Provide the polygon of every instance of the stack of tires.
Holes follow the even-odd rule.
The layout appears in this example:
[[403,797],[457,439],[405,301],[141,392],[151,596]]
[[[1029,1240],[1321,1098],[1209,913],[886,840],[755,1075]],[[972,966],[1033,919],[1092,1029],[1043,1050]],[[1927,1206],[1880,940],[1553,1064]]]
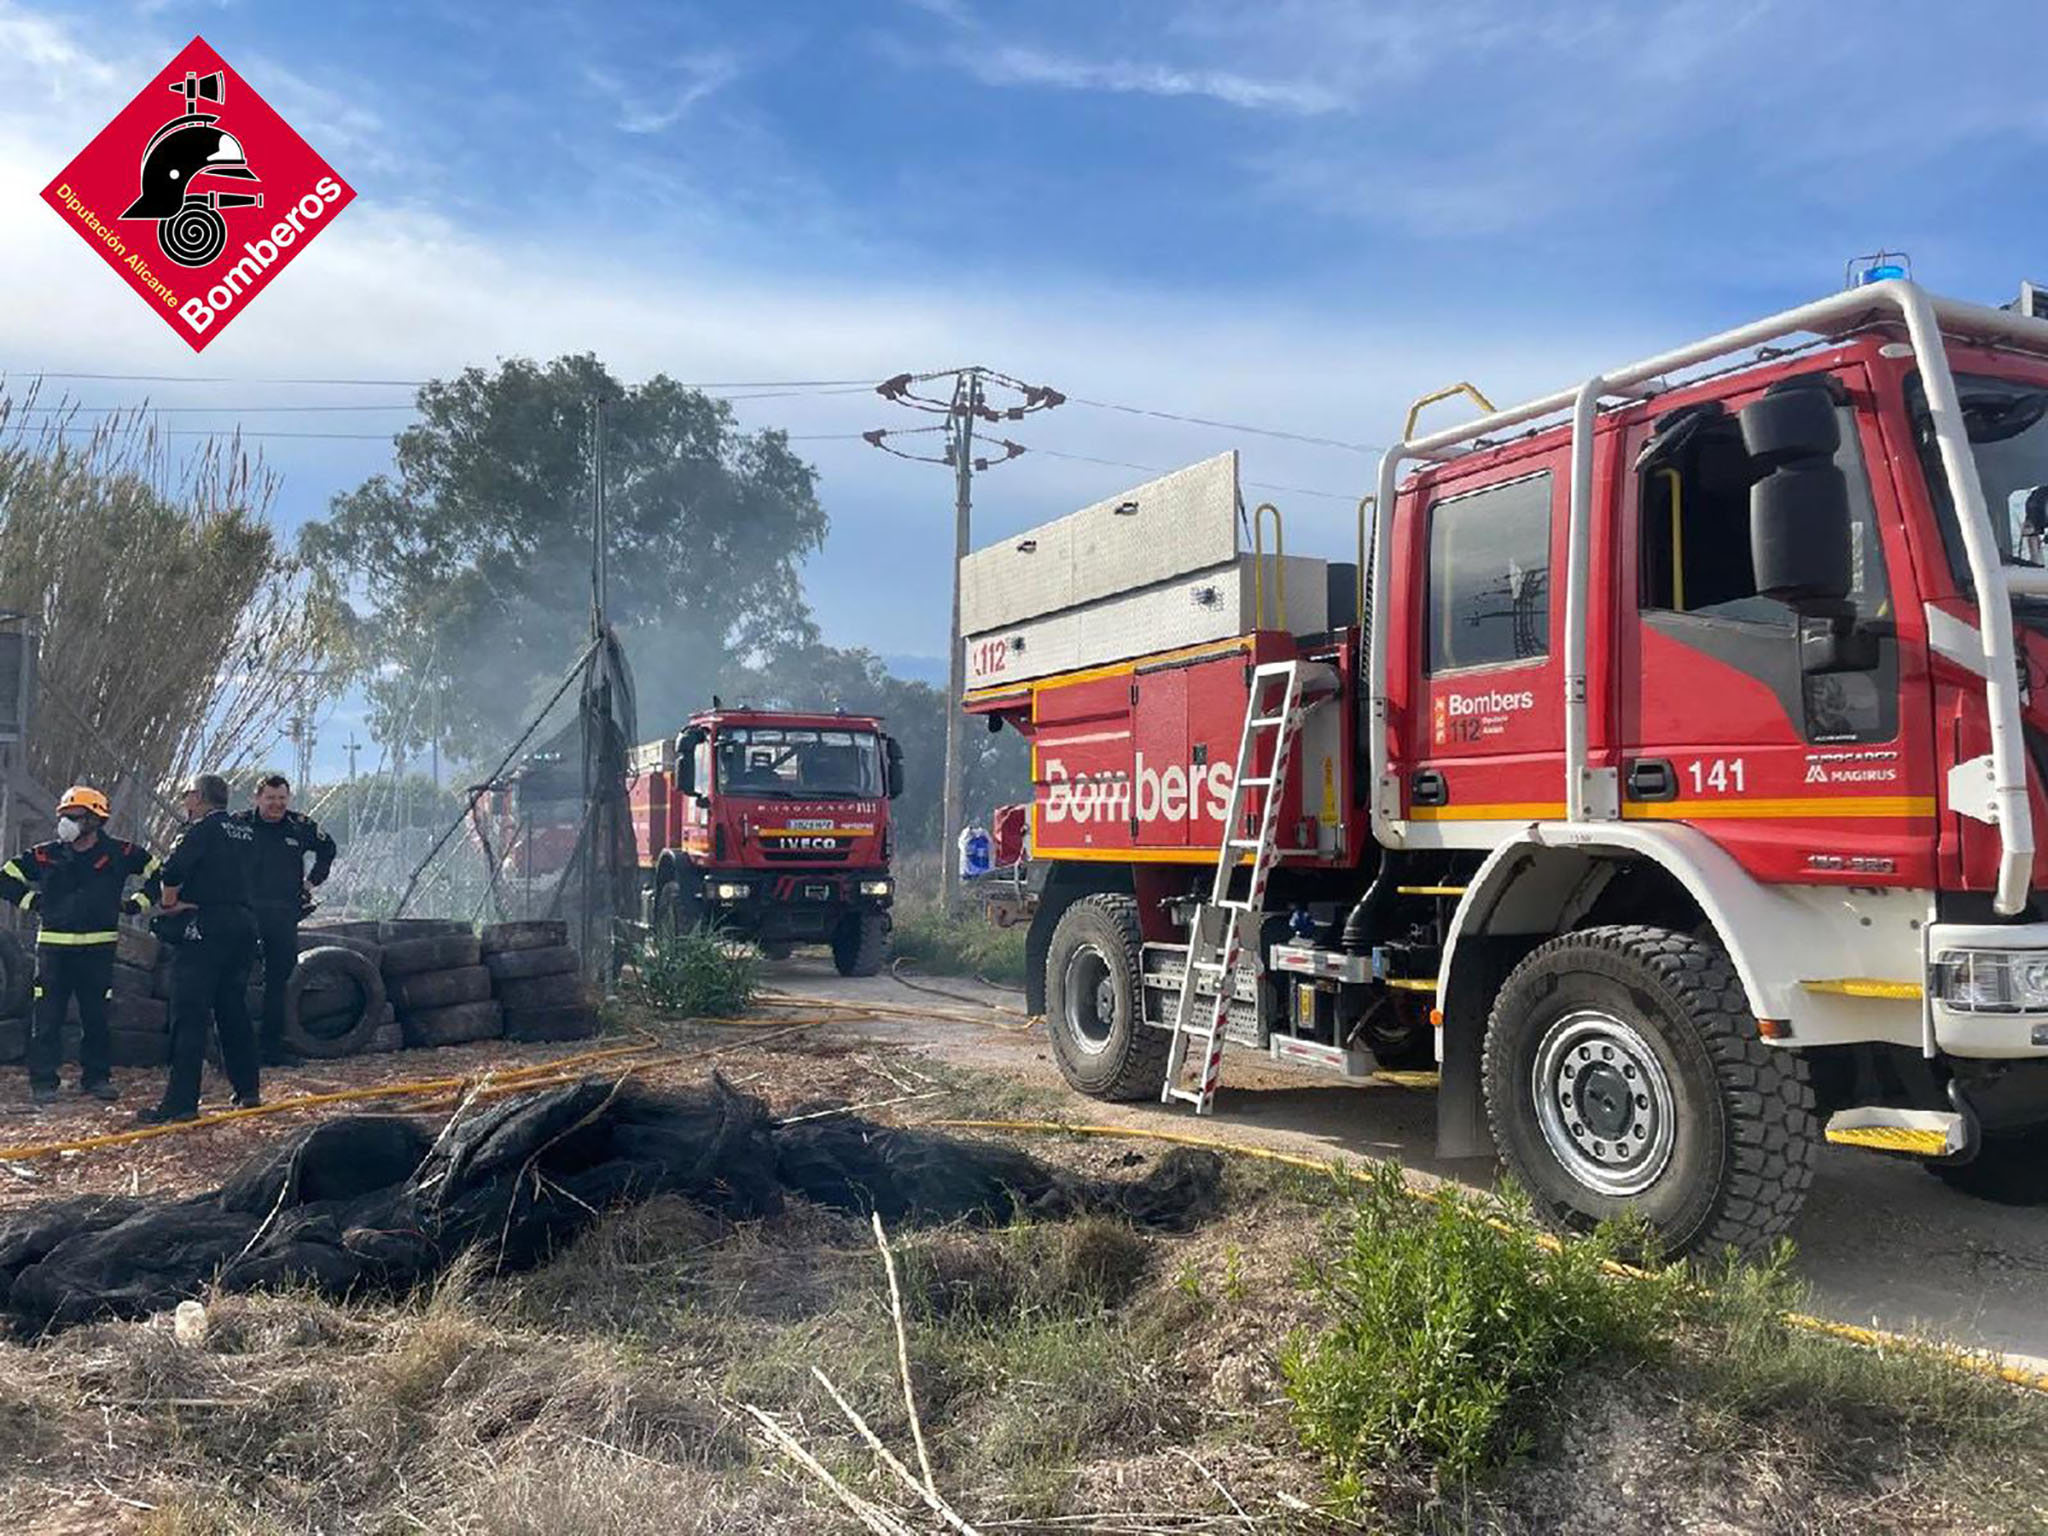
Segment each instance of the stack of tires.
[[503,1010],[493,996],[493,974],[484,966],[478,935],[466,924],[455,920],[401,919],[378,924],[383,982],[405,1044],[410,1047],[448,1046],[498,1038],[504,1034]]
[[[377,923],[331,923],[300,931],[299,957],[289,982],[283,1029],[288,1048],[306,1059],[332,1059],[357,1054],[398,1050],[403,1042],[383,982]],[[252,1008],[252,1020],[261,1016]]]
[[595,1005],[580,973],[580,954],[568,944],[567,924],[559,921],[525,921],[486,926],[479,941],[482,963],[491,981],[491,994],[502,1009],[504,1037],[521,1043],[582,1039],[598,1034],[600,1024]]

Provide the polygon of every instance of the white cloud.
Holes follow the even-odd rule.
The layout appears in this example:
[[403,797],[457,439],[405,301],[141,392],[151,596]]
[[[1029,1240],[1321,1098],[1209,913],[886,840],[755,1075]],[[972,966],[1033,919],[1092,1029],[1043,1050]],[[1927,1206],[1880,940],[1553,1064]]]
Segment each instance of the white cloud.
[[729,51],[716,50],[680,57],[655,73],[663,78],[651,83],[630,82],[612,70],[591,64],[584,68],[584,79],[613,107],[615,127],[624,132],[636,135],[659,134],[682,120],[694,106],[735,80],[741,73],[740,61]]
[[1212,99],[1241,109],[1313,116],[1341,110],[1348,104],[1345,95],[1309,79],[1261,79],[1221,69],[1190,69],[1162,63],[1122,60],[1094,61],[1048,52],[1024,45],[1007,45],[991,49],[976,48],[959,50],[952,58],[984,84],[995,86],[1033,86],[1069,90]]

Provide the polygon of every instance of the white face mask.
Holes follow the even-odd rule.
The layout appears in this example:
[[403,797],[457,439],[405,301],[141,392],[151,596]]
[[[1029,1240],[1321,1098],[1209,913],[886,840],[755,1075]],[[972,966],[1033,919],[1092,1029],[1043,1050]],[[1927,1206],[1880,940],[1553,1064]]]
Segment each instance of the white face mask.
[[81,835],[83,828],[81,823],[69,817],[61,817],[58,822],[56,832],[58,839],[67,844],[75,841]]

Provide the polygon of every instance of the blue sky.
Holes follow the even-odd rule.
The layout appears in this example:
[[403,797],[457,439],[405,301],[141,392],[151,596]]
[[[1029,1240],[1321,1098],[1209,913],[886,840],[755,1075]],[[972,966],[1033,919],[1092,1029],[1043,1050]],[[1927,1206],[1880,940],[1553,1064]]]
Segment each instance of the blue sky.
[[[275,404],[403,406],[406,390],[268,386],[274,377],[420,378],[509,355],[593,349],[629,378],[662,371],[684,380],[862,379],[977,360],[1082,397],[1378,445],[1414,395],[1459,376],[1510,398],[1829,290],[1849,257],[1882,245],[1909,250],[1921,278],[1945,292],[2002,302],[2022,277],[2048,278],[2039,172],[2048,133],[2041,79],[2048,23],[2037,4],[1611,0],[1196,0],[1183,4],[882,0],[651,4],[0,3],[0,371],[13,383],[40,370],[163,374],[170,383],[67,383],[78,400],[177,407],[179,427],[386,433],[403,409],[260,414]],[[201,358],[195,358],[35,200],[42,184],[194,32],[205,36],[355,184],[360,200]],[[914,421],[859,392],[737,402],[743,420],[806,435],[834,532],[806,582],[829,639],[897,654],[942,653],[951,534],[945,473],[883,457],[846,434]],[[1012,433],[1038,450],[983,481],[976,532],[991,539],[1145,478],[1088,458],[1170,468],[1232,445],[1289,515],[1292,548],[1342,554],[1369,455],[1070,405]],[[383,441],[257,439],[284,483],[276,515],[294,525],[389,460]]]

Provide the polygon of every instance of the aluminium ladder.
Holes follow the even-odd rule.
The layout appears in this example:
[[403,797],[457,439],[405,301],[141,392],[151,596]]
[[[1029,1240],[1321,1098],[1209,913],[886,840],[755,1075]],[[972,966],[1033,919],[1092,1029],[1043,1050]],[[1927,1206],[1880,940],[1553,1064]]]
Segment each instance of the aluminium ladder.
[[[1253,670],[1212,892],[1195,912],[1173,1021],[1161,1102],[1190,1102],[1199,1116],[1213,1107],[1237,974],[1248,949],[1255,954],[1265,884],[1279,855],[1275,848],[1280,805],[1298,729],[1309,705],[1304,700],[1304,661],[1262,663]],[[1256,836],[1244,836],[1245,813],[1251,791],[1265,791]],[[1245,898],[1231,897],[1234,870],[1245,853],[1252,855]],[[1199,1043],[1201,1068],[1195,1087],[1180,1084],[1191,1047]],[[1253,774],[1260,741],[1273,732],[1271,763],[1266,775]],[[1214,978],[1214,998],[1198,995],[1199,978]],[[1277,687],[1278,703],[1269,703]]]

